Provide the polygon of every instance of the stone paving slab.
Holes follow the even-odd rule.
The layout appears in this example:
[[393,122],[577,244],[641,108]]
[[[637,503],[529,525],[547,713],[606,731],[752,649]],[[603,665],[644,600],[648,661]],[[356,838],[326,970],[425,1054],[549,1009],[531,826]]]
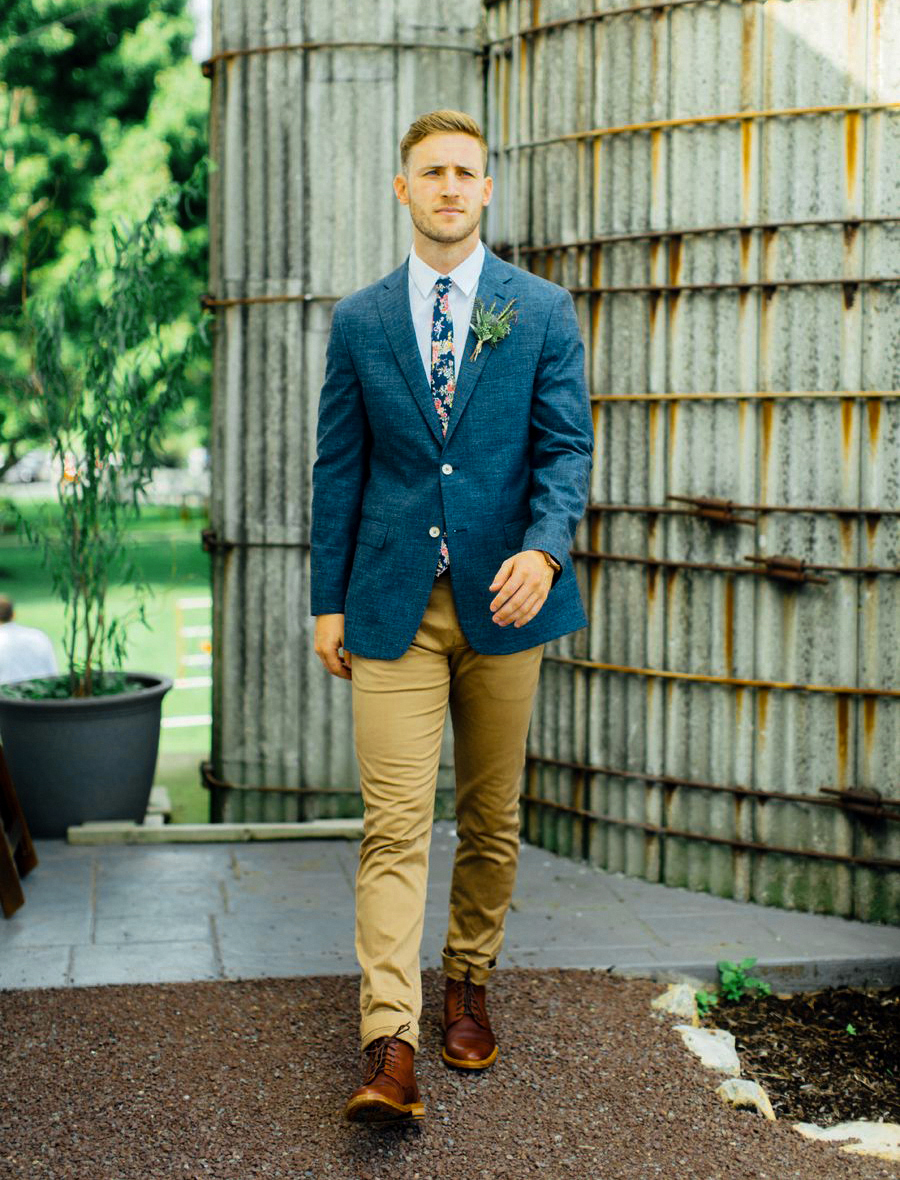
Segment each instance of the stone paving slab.
[[[0,989],[358,973],[354,944],[354,884],[359,844],[340,839],[240,843],[76,846],[61,840],[35,840],[40,865],[22,881],[27,903],[0,925]],[[777,990],[798,990],[833,985],[887,986],[900,983],[900,928],[733,901],[602,871],[524,843],[499,966],[597,968],[662,979],[683,973],[717,983],[716,961],[756,956],[755,974],[770,981]],[[421,957],[422,968],[439,968],[447,928],[449,887],[456,837],[452,821],[440,821],[434,826]]]

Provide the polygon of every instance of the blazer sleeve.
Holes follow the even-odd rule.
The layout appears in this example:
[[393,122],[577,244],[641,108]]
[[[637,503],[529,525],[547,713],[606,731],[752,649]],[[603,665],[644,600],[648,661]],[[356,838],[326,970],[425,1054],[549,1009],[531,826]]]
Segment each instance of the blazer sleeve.
[[[525,534],[521,549],[546,550],[564,567],[577,525],[584,513],[588,499],[594,442],[593,424],[585,373],[585,351],[571,294],[562,288],[550,313],[547,332],[537,367],[532,397],[530,448],[532,473],[530,503],[532,522]],[[555,572],[552,585],[556,584],[562,572]]]
[[317,427],[317,456],[312,469],[310,607],[311,615],[343,612],[356,543],[363,492],[368,475],[372,436],[362,394],[362,388],[347,345],[344,327],[344,310],[339,302],[334,309],[327,349],[325,378],[320,392]]

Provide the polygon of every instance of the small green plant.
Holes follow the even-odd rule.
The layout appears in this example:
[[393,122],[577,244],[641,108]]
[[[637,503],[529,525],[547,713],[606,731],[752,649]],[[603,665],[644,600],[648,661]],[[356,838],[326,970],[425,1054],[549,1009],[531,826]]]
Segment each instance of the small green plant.
[[756,958],[745,958],[738,964],[727,961],[720,961],[716,964],[720,974],[721,990],[725,997],[732,1002],[737,1002],[749,991],[755,989],[759,994],[766,995],[771,993],[771,986],[764,981],[746,974],[746,970],[756,963]]
[[851,1035],[856,1035],[856,1029],[852,1023],[848,1023],[846,1027],[846,1032]]
[[698,990],[695,994],[695,998],[697,1005],[699,1015],[703,1017],[707,1015],[711,1007],[718,1003],[718,995],[714,992],[708,992],[704,990]]
[[716,991],[699,990],[695,992],[698,1014],[702,1017],[707,1015],[711,1007],[719,1003],[720,995],[730,1002],[737,1002],[747,993],[754,990],[761,995],[771,994],[771,986],[761,979],[745,974],[756,962],[756,958],[745,958],[739,964],[724,960],[717,963],[720,979],[720,989]]

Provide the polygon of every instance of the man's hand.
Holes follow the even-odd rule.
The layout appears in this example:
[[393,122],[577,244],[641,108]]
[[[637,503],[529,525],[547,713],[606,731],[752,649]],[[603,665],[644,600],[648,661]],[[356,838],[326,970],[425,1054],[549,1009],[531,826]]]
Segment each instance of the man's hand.
[[542,552],[537,550],[526,550],[506,559],[501,565],[488,589],[499,591],[490,604],[493,621],[501,626],[507,626],[511,621],[517,629],[535,616],[544,604],[552,584],[554,571],[547,563]]
[[315,651],[329,672],[340,678],[351,679],[351,654],[343,649],[344,613],[316,615],[315,636]]

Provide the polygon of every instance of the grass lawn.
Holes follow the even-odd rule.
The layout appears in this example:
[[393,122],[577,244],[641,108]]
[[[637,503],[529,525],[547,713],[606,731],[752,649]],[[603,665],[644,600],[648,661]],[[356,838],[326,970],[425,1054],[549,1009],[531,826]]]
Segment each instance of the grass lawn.
[[[211,626],[211,607],[179,611],[179,598],[209,598],[209,555],[202,551],[200,533],[207,523],[205,512],[193,507],[183,516],[177,508],[147,507],[132,534],[133,558],[152,590],[144,603],[149,630],[136,621],[129,626],[126,669],[166,674],[176,679],[211,675],[208,667],[185,665],[182,657],[201,654],[209,638],[193,637],[177,640],[178,626]],[[206,822],[208,818],[208,792],[200,785],[199,764],[210,755],[210,725],[206,723],[183,728],[165,726],[166,718],[208,716],[211,711],[210,687],[175,687],[162,699],[163,724],[155,782],[167,786],[173,806],[172,822]],[[42,566],[39,552],[13,533],[0,534],[0,591],[14,600],[16,621],[43,629],[53,642],[61,672],[65,667],[63,605],[53,596],[49,574]],[[131,590],[112,589],[107,600],[112,611],[128,610],[132,601]],[[32,503],[19,505],[29,517],[38,509]]]

